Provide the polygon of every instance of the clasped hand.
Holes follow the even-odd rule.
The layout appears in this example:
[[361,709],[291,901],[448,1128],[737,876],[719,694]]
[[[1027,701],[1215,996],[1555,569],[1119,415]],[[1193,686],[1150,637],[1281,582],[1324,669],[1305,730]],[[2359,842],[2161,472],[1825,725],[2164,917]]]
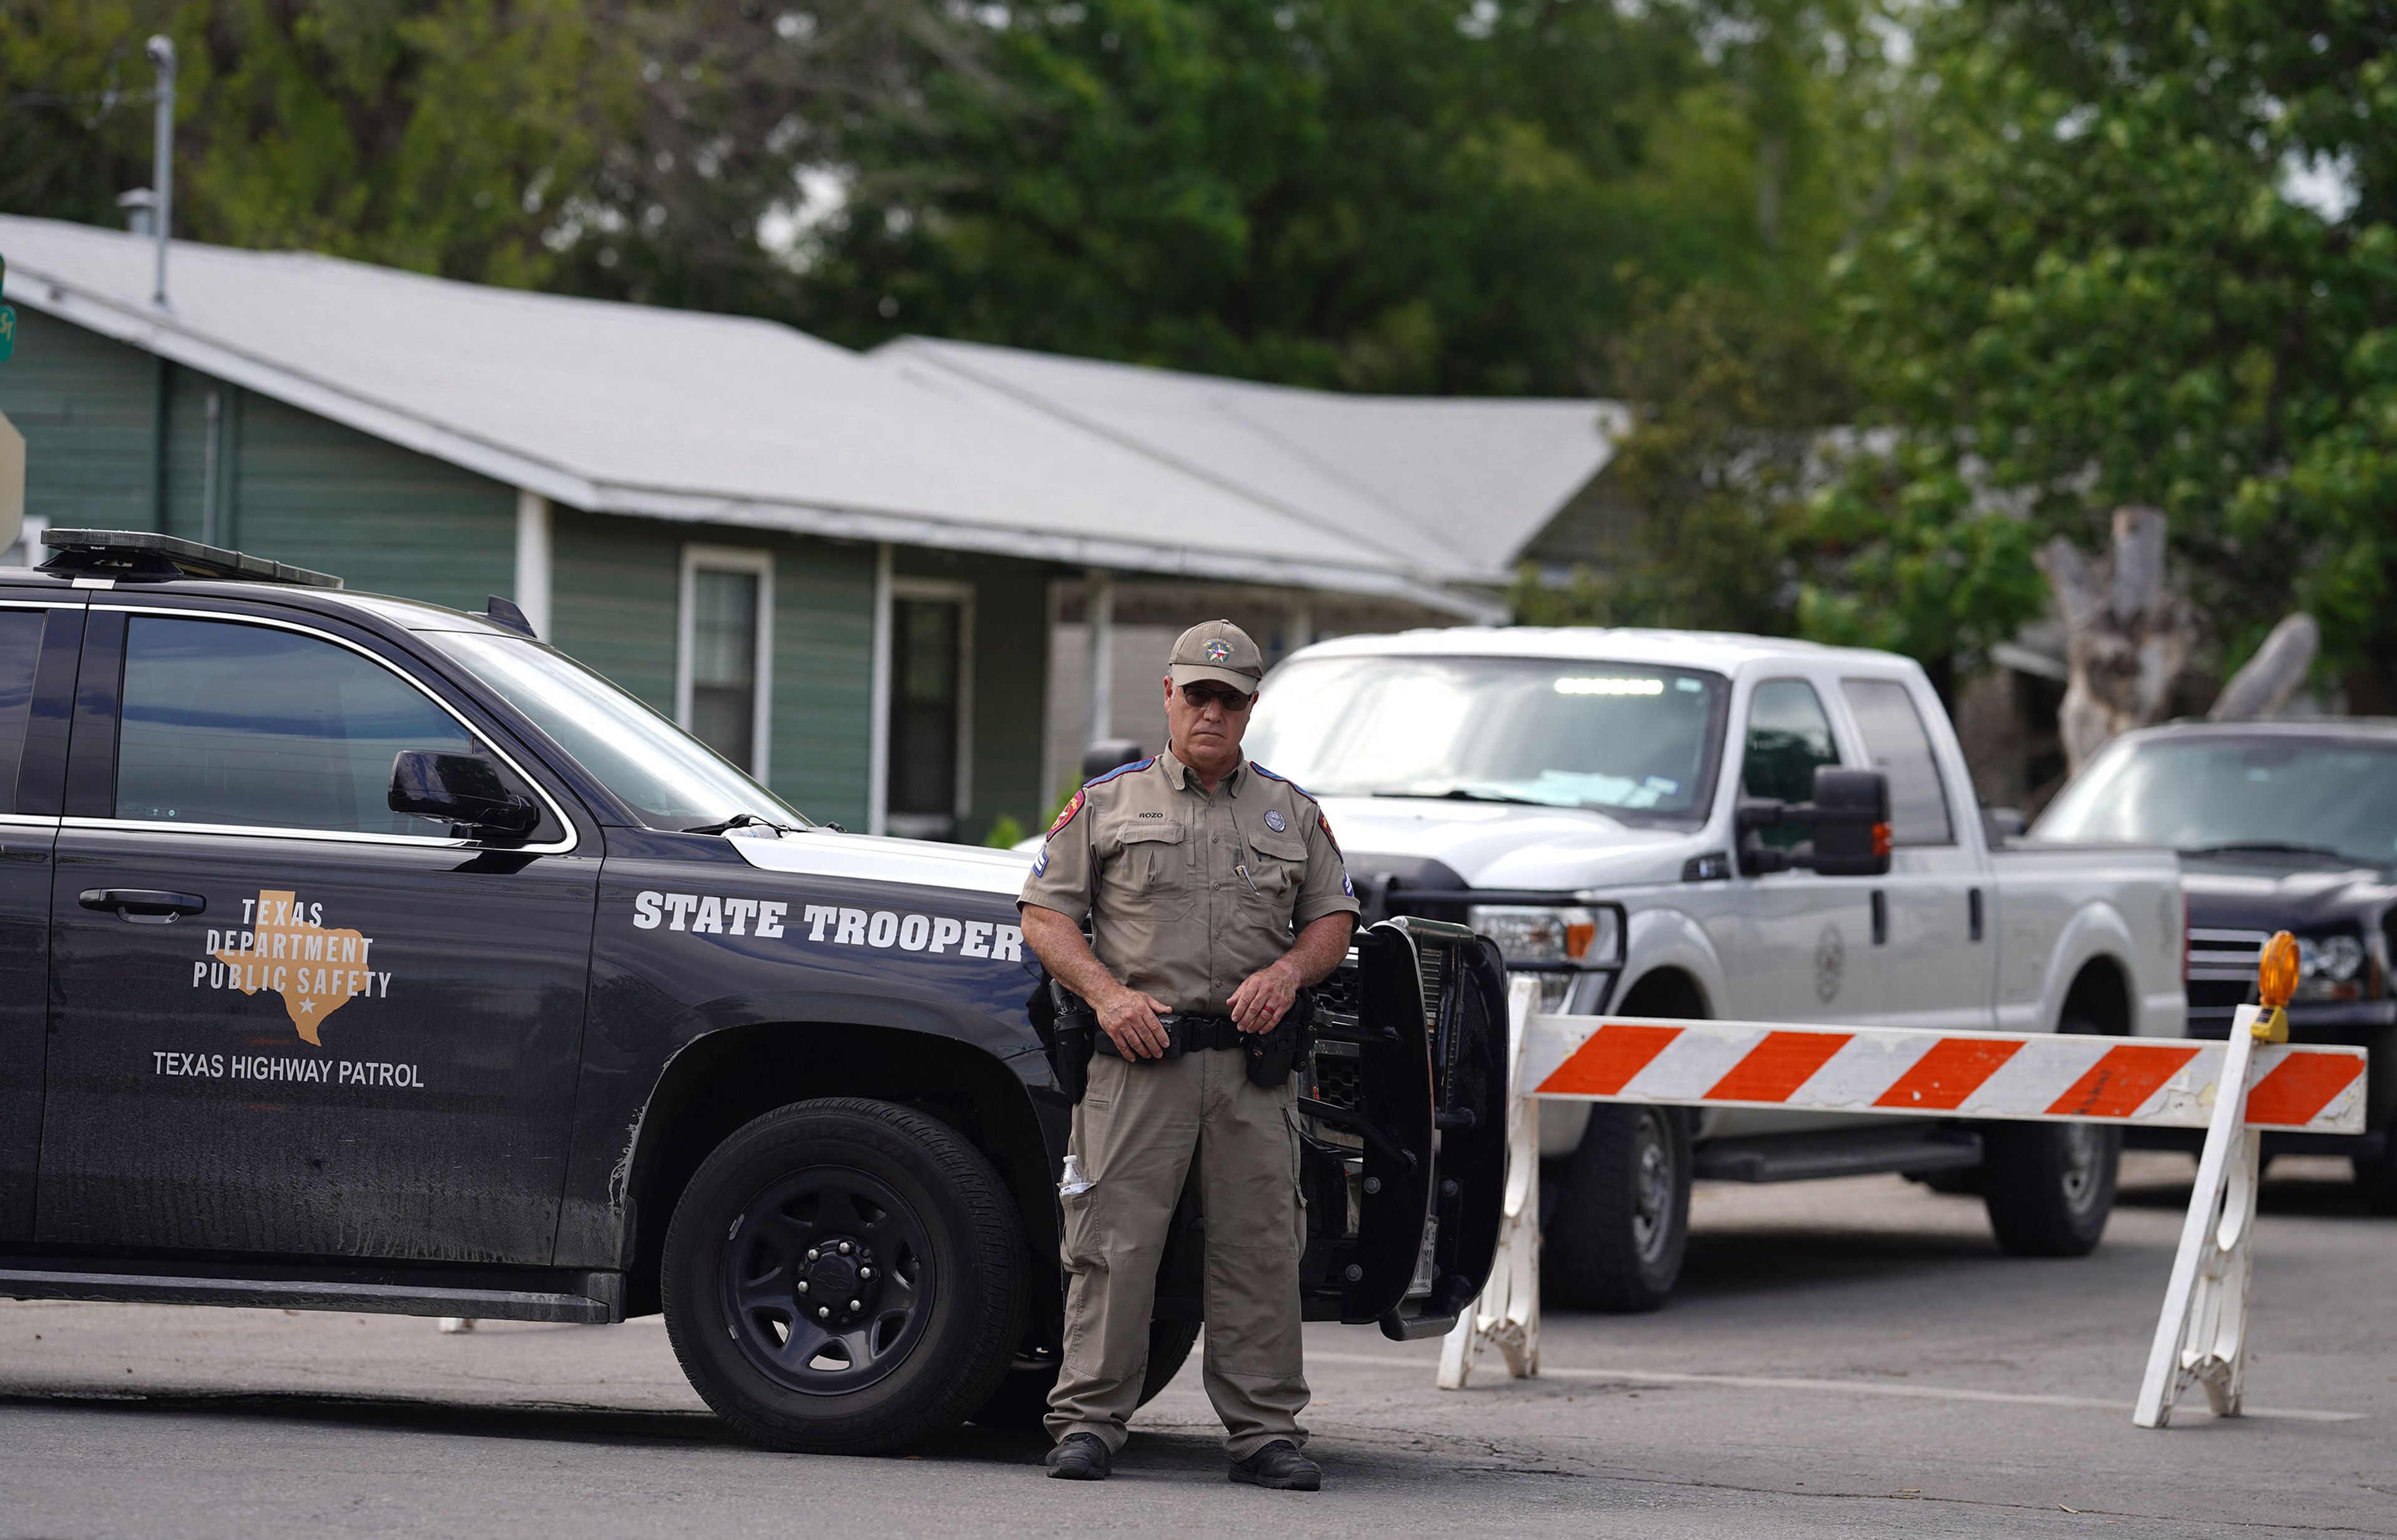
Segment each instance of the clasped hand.
[[[1158,1017],[1171,1013],[1171,1008],[1147,993],[1124,987],[1104,1000],[1092,1003],[1100,1024],[1125,1058],[1154,1059],[1161,1056],[1170,1043],[1169,1036]],[[1244,979],[1229,998],[1230,1012],[1238,1029],[1246,1033],[1265,1033],[1276,1026],[1294,1003],[1299,986],[1296,971],[1284,957]]]

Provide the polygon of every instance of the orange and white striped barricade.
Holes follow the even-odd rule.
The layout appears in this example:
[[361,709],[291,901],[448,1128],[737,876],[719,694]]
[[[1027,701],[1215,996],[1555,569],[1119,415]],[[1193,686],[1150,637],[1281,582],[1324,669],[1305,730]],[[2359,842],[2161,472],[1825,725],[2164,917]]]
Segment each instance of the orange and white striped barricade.
[[[1520,1043],[1510,1134],[1518,1103],[1553,1099],[1713,1107],[1750,1107],[1974,1120],[2075,1120],[2129,1126],[2209,1129],[2200,1176],[2138,1415],[2141,1426],[2160,1426],[2173,1398],[2193,1382],[2205,1384],[2218,1412],[2235,1412],[2243,1339],[2247,1241],[2254,1212],[2258,1129],[2356,1133],[2364,1128],[2364,1050],[2346,1047],[2254,1042],[2245,1012],[2230,1041],[2010,1034],[1530,1013],[1528,993],[1515,993],[1510,1038]],[[1503,1247],[1480,1302],[1458,1321],[1443,1354],[1439,1384],[1461,1388],[1480,1346],[1499,1346],[1517,1377],[1537,1372],[1536,1238]],[[1536,1177],[1522,1182],[1527,1205],[1517,1215],[1510,1172],[1508,1222],[1536,1229]],[[1509,1143],[1510,1160],[1536,1168],[1536,1132]]]

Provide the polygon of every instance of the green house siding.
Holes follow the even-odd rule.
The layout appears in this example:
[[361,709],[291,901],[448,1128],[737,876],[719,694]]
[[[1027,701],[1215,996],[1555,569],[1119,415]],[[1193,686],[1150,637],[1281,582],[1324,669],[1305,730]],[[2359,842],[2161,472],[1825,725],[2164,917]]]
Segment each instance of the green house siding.
[[238,460],[225,539],[249,553],[341,575],[353,589],[400,595],[463,609],[480,609],[490,594],[510,595],[515,586],[516,493],[512,488],[256,395],[245,395],[238,407]]
[[679,530],[649,521],[589,514],[561,507],[553,510],[552,637],[554,644],[670,717],[676,706]]
[[20,307],[13,359],[0,367],[0,407],[26,440],[26,511],[58,527],[145,529],[153,527],[153,396],[159,367],[150,355]]
[[983,839],[998,815],[1011,814],[1028,828],[1036,825],[1050,798],[1041,783],[1048,636],[1047,582],[1051,569],[1040,563],[904,547],[893,555],[895,576],[970,583],[974,595],[973,698],[970,704],[971,727],[971,798],[957,837],[969,843]]
[[870,743],[873,558],[869,548],[717,527],[680,526],[560,508],[553,516],[553,630],[556,645],[671,716],[676,704],[682,551],[690,544],[767,551],[773,556],[772,719],[768,777],[773,790],[811,817],[864,829]]
[[770,759],[771,788],[812,817],[863,832],[867,825],[872,715],[874,555],[871,547],[794,538],[762,539],[742,531],[708,531],[693,538],[725,545],[761,545],[774,552],[774,716]]

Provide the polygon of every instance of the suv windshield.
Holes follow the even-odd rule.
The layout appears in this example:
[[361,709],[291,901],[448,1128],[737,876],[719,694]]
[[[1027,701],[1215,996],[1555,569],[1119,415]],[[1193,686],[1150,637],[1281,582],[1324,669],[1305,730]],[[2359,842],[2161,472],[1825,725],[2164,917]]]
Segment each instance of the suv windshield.
[[695,738],[603,676],[535,641],[478,633],[443,633],[437,638],[444,649],[541,729],[591,774],[655,827],[676,828],[719,824],[742,814],[774,824],[806,827],[809,821]]
[[1373,656],[1307,659],[1279,669],[1266,680],[1243,746],[1258,760],[1317,795],[1448,797],[1596,809],[1637,820],[1693,820],[1706,815],[1718,760],[1727,691],[1722,677],[1709,673],[1615,663],[1515,658]]
[[2032,831],[2034,837],[2057,840],[2110,839],[2173,846],[2185,853],[2319,856],[2379,866],[2397,864],[2397,745],[2325,739],[2206,737],[2152,739],[2116,745],[2104,754],[2061,794]]

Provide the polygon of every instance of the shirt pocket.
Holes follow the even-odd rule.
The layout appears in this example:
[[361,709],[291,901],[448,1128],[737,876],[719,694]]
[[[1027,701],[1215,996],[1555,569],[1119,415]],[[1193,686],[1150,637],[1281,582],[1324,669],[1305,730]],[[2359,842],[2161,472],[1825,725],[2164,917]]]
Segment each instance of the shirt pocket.
[[1292,913],[1305,877],[1307,850],[1303,838],[1295,833],[1250,830],[1244,836],[1250,881],[1239,886],[1242,900],[1263,905],[1285,918]]
[[1137,820],[1124,824],[1112,837],[1114,850],[1108,862],[1110,883],[1119,900],[1139,912],[1153,915],[1175,915],[1189,909],[1194,894],[1190,878],[1188,832],[1185,824],[1161,820]]

